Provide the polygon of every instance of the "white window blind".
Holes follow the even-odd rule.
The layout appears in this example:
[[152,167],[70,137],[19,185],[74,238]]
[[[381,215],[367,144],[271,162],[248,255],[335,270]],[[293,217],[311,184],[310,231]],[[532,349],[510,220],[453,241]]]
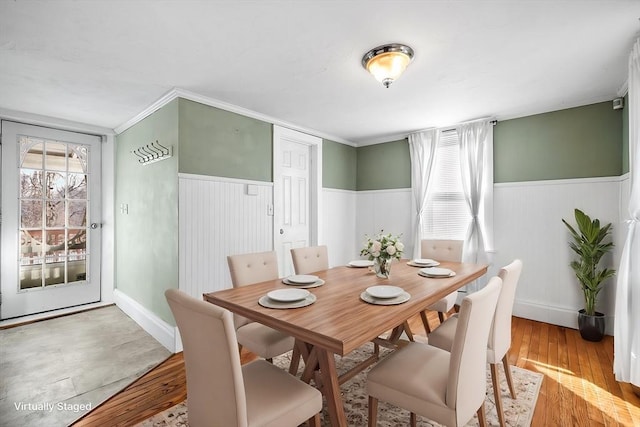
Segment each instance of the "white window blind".
[[422,239],[441,239],[464,240],[471,217],[463,193],[460,168],[460,151],[458,135],[456,131],[446,131],[441,133],[439,144],[437,148],[437,157],[433,178],[432,187],[429,194],[426,208],[423,215]]

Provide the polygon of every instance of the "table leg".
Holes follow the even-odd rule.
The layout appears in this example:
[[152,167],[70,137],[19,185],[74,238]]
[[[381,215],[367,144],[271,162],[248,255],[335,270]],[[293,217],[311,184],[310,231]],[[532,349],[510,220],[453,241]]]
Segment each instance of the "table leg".
[[295,341],[295,345],[304,361],[308,359],[311,346],[306,343],[303,341],[296,339]]
[[408,321],[405,321],[403,324],[404,330],[409,340],[409,341],[414,342],[414,340],[412,332],[409,325]]
[[305,368],[300,379],[304,382],[308,384],[311,380],[315,378],[315,373],[318,369],[318,360],[317,349],[313,348],[307,355],[305,362]]
[[397,326],[393,329],[391,333],[387,339],[390,342],[394,344],[399,340],[401,335],[404,330],[404,324]]
[[320,367],[320,373],[323,385],[322,390],[325,396],[332,427],[347,427],[347,422],[339,386],[338,374],[336,369],[334,355],[326,350],[316,347],[314,353],[317,355]]

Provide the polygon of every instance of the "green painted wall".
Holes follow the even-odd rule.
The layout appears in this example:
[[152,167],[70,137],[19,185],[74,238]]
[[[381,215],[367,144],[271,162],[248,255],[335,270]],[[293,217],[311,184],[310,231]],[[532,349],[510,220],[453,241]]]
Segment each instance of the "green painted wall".
[[628,93],[624,98],[624,107],[622,111],[622,173],[624,174],[629,172],[629,110],[628,106],[629,98],[628,100]]
[[356,186],[358,191],[369,190],[407,188],[411,188],[411,176],[409,148],[407,139],[360,147],[357,148],[357,173]]
[[613,110],[611,101],[499,122],[494,129],[494,179],[495,183],[611,176],[619,176],[622,172],[622,110]]
[[272,182],[272,124],[184,99],[179,99],[179,129],[180,151],[178,168],[180,173],[186,173],[261,181]]
[[[178,100],[175,100],[116,137],[115,206],[116,287],[121,291],[170,324],[175,324],[164,296],[164,290],[178,287]],[[173,146],[175,156],[143,167],[130,151],[156,140],[165,146]],[[128,214],[120,213],[121,204],[128,204]]]
[[357,149],[354,147],[328,140],[323,140],[322,152],[323,162],[322,166],[323,170],[323,187],[347,190],[357,190],[356,182],[357,166]]

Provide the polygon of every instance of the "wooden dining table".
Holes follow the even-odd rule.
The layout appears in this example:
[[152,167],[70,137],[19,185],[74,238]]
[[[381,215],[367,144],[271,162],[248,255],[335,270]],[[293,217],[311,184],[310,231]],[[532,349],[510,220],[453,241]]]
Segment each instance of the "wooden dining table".
[[[419,268],[408,265],[406,260],[393,261],[390,278],[379,278],[371,269],[342,266],[312,273],[326,282],[321,286],[307,290],[317,296],[314,303],[305,307],[290,309],[274,309],[261,306],[257,301],[269,292],[277,289],[292,288],[280,279],[203,294],[204,300],[222,307],[250,319],[291,335],[296,339],[296,349],[304,358],[305,368],[301,378],[307,382],[314,380],[325,396],[332,426],[348,426],[339,387],[341,382],[336,369],[335,355],[343,356],[391,330],[398,330],[399,325],[406,325],[407,320],[424,310],[439,299],[484,275],[488,265],[466,263],[442,262],[439,267],[448,268],[455,272],[454,276],[443,278],[427,278],[418,274]],[[361,295],[368,287],[376,285],[391,285],[399,287],[410,294],[410,300],[396,305],[374,305],[361,300]]]

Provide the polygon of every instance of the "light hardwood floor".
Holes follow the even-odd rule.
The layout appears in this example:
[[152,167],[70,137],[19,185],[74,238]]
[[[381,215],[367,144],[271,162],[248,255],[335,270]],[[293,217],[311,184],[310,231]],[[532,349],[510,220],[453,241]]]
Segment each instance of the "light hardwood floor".
[[[510,362],[520,367],[542,373],[544,378],[531,426],[640,426],[640,399],[633,392],[630,385],[616,382],[612,371],[613,357],[613,338],[609,336],[599,343],[583,341],[576,330],[514,317],[512,324],[512,346],[510,352]],[[186,399],[185,376],[183,358],[180,352],[78,421],[74,426],[131,426]],[[409,322],[414,333],[425,335],[420,318],[416,317]],[[431,327],[438,324],[436,313],[429,313]],[[242,362],[246,363],[255,357],[249,353],[243,353]]]

